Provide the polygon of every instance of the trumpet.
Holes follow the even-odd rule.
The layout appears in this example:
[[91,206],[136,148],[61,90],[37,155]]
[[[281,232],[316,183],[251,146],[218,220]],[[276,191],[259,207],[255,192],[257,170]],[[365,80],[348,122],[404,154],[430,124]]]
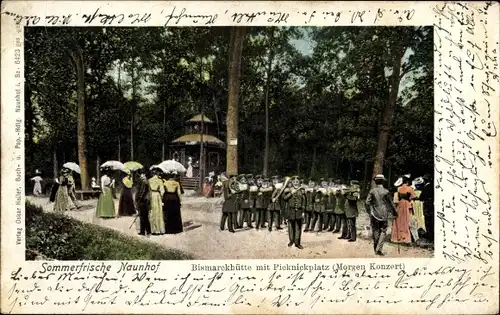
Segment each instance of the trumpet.
[[275,186],[275,190],[273,193],[272,198],[272,202],[275,203],[282,194],[287,187],[289,182],[291,179],[290,177],[286,177],[284,183],[281,185],[280,186],[281,183],[276,184]]
[[359,196],[360,191],[360,187],[359,187],[353,186],[355,187],[349,187],[342,190],[343,194],[353,194],[357,193]]
[[322,187],[317,190],[317,191],[325,195],[326,195],[328,191],[327,190],[326,188]]

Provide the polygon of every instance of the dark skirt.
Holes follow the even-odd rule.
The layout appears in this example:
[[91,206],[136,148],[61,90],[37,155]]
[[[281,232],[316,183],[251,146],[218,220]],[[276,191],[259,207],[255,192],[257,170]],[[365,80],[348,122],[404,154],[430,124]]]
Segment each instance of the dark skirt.
[[163,209],[165,221],[165,234],[177,234],[183,232],[183,227],[180,208],[181,207],[179,199],[177,193],[173,193],[165,192],[163,199]]
[[54,183],[51,188],[50,199],[49,197],[50,202],[54,202],[55,200],[56,194],[58,190],[59,186],[59,184],[58,183]]
[[131,216],[135,214],[136,212],[133,199],[132,190],[129,188],[124,187],[119,201],[118,216]]

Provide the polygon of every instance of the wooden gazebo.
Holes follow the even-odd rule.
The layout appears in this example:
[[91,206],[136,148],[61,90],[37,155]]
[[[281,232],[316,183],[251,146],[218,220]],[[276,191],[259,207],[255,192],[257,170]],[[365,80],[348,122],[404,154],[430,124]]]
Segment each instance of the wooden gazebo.
[[[198,177],[200,156],[200,145],[203,140],[203,152],[205,164],[204,171],[205,175],[212,171],[221,172],[225,167],[225,160],[226,144],[216,137],[216,127],[215,123],[204,115],[199,114],[186,121],[185,126],[185,134],[177,139],[173,140],[170,146],[170,150],[171,158],[176,160],[181,163],[187,168],[190,156],[192,158],[193,172],[194,177]],[[202,119],[203,121],[203,132],[202,129]]]

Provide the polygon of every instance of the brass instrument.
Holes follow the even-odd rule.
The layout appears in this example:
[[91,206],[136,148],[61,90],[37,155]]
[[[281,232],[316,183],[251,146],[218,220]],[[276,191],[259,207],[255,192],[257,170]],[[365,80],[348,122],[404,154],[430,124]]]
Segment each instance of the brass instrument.
[[240,189],[241,185],[241,184],[236,178],[232,178],[230,179],[229,180],[228,186],[229,188],[231,193],[233,194],[237,194],[241,192],[242,190]]
[[288,184],[291,179],[290,177],[285,177],[285,180],[283,184],[279,183],[275,185],[275,189],[272,196],[272,202],[275,203],[285,190],[287,188]]
[[318,189],[317,190],[317,191],[325,195],[328,193],[327,188],[322,187]]

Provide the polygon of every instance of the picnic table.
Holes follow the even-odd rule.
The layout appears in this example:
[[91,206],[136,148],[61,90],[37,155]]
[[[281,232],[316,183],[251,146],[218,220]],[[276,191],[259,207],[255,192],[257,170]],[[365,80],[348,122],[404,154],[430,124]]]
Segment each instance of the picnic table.
[[101,190],[76,190],[75,192],[77,196],[78,199],[78,195],[80,200],[85,200],[85,197],[96,198],[98,198],[100,193],[101,193]]

